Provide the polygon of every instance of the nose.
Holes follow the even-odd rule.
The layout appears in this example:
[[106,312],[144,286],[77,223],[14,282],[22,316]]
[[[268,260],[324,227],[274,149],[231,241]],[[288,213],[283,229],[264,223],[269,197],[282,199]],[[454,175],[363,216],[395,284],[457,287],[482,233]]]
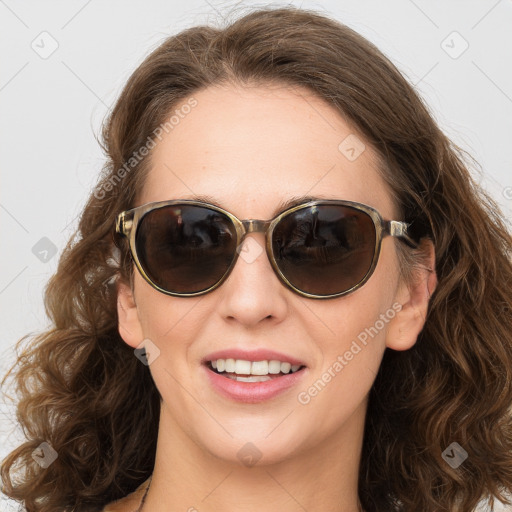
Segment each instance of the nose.
[[247,234],[240,248],[237,260],[230,274],[224,283],[216,290],[220,292],[218,311],[226,319],[235,320],[248,327],[253,326],[266,319],[273,319],[276,323],[284,318],[287,311],[289,294],[293,293],[283,285],[273,270],[265,249],[265,238],[263,232]]

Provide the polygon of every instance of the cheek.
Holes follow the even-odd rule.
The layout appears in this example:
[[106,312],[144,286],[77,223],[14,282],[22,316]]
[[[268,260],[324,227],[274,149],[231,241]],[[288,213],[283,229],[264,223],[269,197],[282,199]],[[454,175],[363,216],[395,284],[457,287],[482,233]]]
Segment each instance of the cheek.
[[[381,297],[368,297],[372,300],[362,302],[360,297],[355,294],[342,300],[335,311],[323,314],[324,324],[330,326],[327,336],[325,328],[315,332],[317,342],[318,364],[313,368],[310,381],[311,387],[306,392],[310,398],[323,396],[320,401],[329,406],[341,402],[353,401],[353,405],[362,400],[370,388],[378,370],[385,348],[386,330],[395,312],[389,300],[381,300]],[[320,311],[317,316],[322,317]]]
[[398,305],[394,302],[398,279],[394,257],[382,258],[376,270],[370,279],[362,288],[350,295],[322,303],[312,303],[310,307],[318,321],[310,324],[310,337],[316,340],[316,347],[318,364],[312,369],[310,378],[297,397],[299,403],[309,410],[311,417],[324,417],[320,428],[326,434],[339,426],[359,407],[364,403],[377,374],[385,348],[386,332],[390,323],[395,316]]
[[153,288],[140,277],[136,275],[134,288],[140,324],[145,338],[150,339],[159,349],[161,354],[166,356],[164,360],[169,361],[175,360],[176,351],[185,352],[196,336],[200,322],[194,321],[194,316],[197,312],[197,304],[201,301],[201,297],[182,298],[166,295]]
[[191,348],[198,335],[202,323],[197,316],[200,312],[198,307],[201,297],[195,298],[182,298],[165,295],[147,284],[142,278],[138,277],[135,282],[135,295],[138,307],[140,321],[144,337],[152,343],[147,345],[157,356],[152,359],[149,369],[154,382],[165,404],[171,404],[176,416],[180,416],[176,411],[187,411],[191,405],[187,393],[183,392],[182,384],[189,388],[190,370],[190,359]]
[[378,347],[383,344],[388,325],[396,314],[396,298],[399,280],[396,257],[393,251],[384,251],[373,274],[363,287],[344,297],[325,301],[310,301],[309,307],[313,314],[310,326],[312,330],[310,334],[312,339],[316,340],[319,351],[322,355],[322,365],[329,366],[338,355],[347,353],[346,359],[351,362],[357,360],[365,359],[368,353],[375,352],[380,353],[384,350]]

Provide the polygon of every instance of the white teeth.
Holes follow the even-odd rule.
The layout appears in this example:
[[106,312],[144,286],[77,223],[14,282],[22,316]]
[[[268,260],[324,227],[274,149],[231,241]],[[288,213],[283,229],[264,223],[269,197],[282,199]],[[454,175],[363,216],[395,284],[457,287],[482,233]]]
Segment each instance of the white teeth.
[[270,372],[268,371],[269,365],[267,361],[254,361],[256,362],[252,362],[251,369],[250,373],[253,375],[266,375]]
[[235,362],[234,373],[239,374],[251,374],[251,363],[250,361],[242,360],[236,360]]
[[291,368],[291,364],[287,362],[283,363],[281,363],[281,372],[285,373],[289,373]]
[[[210,361],[212,368],[216,369],[219,373],[225,372],[228,373],[234,373],[240,375],[267,376],[268,374],[291,373],[298,371],[301,366],[299,365],[292,365],[288,362],[283,362],[276,360],[264,361],[255,361],[228,359],[218,359]],[[239,380],[243,379],[232,375],[231,378]],[[257,382],[260,380],[249,380],[245,382]],[[267,380],[271,377],[269,377],[263,380]]]
[[235,372],[235,360],[233,359],[226,359],[225,362],[225,371],[231,373]]
[[268,362],[268,373],[272,374],[276,374],[280,373],[281,369],[281,365],[280,361],[272,360]]
[[271,377],[267,376],[256,376],[244,377],[236,375],[227,375],[227,377],[233,380],[234,380],[242,382],[263,382],[269,380],[271,380]]

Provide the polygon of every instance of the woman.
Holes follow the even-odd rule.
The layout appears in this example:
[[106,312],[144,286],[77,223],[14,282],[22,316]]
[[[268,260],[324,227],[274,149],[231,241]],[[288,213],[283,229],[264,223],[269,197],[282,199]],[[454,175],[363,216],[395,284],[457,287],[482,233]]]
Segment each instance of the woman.
[[46,306],[55,325],[20,356],[16,379],[20,389],[19,417],[30,438],[3,461],[2,474],[6,494],[25,503],[27,510],[178,511],[254,510],[279,511],[473,511],[480,499],[503,499],[512,487],[512,316],[511,239],[494,203],[473,183],[459,151],[438,128],[412,87],[375,47],[350,29],[314,12],[291,8],[256,10],[223,29],[194,27],[166,40],[133,72],[102,132],[108,162],[46,292]]

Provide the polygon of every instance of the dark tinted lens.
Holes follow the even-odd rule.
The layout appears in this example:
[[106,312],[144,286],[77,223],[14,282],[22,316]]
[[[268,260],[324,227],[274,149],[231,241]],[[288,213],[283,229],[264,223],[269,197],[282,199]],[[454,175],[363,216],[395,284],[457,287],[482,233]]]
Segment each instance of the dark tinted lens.
[[375,250],[376,234],[372,218],[364,212],[348,206],[318,205],[301,209],[284,217],[275,229],[272,245],[277,264],[281,271],[294,286],[305,292],[320,295],[326,295],[338,293],[348,290],[360,282],[370,270]]
[[136,235],[137,254],[142,267],[152,281],[165,290],[180,293],[194,293],[207,289],[216,283],[228,269],[235,253],[236,241],[236,230],[229,218],[220,212],[204,207],[189,205],[171,205],[150,211],[140,220]]

